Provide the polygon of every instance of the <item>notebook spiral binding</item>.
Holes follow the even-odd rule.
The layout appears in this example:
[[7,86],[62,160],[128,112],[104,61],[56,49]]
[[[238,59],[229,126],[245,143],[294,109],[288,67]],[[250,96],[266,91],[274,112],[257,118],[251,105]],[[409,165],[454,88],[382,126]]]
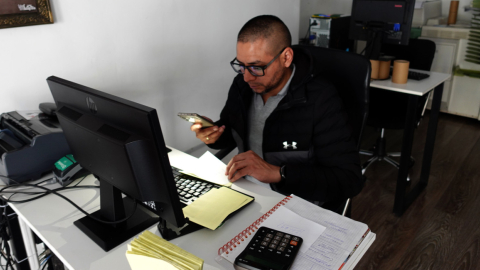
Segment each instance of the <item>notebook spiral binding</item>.
[[273,207],[266,213],[254,222],[248,227],[228,242],[224,245],[218,250],[218,254],[219,256],[224,253],[229,254],[229,251],[231,251],[239,245],[241,241],[245,241],[245,239],[259,228],[261,223],[264,221],[271,215],[280,207],[285,204],[292,198],[291,196],[287,196]]

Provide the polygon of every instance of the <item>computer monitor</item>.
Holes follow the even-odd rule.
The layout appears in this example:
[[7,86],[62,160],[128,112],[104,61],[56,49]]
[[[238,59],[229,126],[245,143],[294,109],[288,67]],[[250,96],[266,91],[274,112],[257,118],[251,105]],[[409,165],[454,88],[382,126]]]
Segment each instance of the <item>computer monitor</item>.
[[[103,224],[87,216],[73,223],[78,227],[100,246],[107,251],[153,225],[161,219],[177,227],[185,225],[186,221],[184,217],[172,173],[167,152],[157,114],[155,109],[71,82],[57,77],[51,76],[47,80],[57,107],[57,115],[67,141],[76,160],[100,181],[100,210],[92,214],[97,218],[115,222],[126,218],[132,213],[135,200],[145,202],[155,214],[142,207],[137,207],[133,216],[125,221],[117,224]],[[122,193],[128,196],[122,199]]]
[[350,39],[367,41],[366,53],[365,54],[369,59],[378,60],[380,56],[381,44],[384,43],[404,45],[408,45],[411,29],[415,0],[394,1],[382,0],[354,0],[352,4],[352,16],[349,35]]

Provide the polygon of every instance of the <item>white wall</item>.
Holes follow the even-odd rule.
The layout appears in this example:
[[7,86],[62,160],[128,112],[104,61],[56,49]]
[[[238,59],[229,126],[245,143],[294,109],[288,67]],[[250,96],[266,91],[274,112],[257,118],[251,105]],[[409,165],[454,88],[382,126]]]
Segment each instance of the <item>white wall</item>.
[[228,90],[234,75],[229,63],[235,56],[236,35],[245,22],[256,15],[265,14],[277,15],[289,26],[294,40],[298,40],[300,0],[245,0],[241,1],[225,0],[151,0],[137,1],[115,0],[93,0],[71,1],[50,0],[53,9],[55,24],[45,25],[0,29],[0,112],[37,109],[40,102],[53,101],[45,79],[53,75],[153,107],[157,109],[167,144],[185,151],[199,143],[189,129],[189,124],[176,116],[177,112],[195,112],[217,119],[226,99]]
[[[472,1],[473,0],[459,0],[459,6],[457,16],[457,22],[458,24],[458,20],[466,21],[470,22],[473,16],[473,12],[471,11],[465,12],[464,8],[465,6],[469,6]],[[449,13],[450,5],[451,0],[442,0],[442,16],[448,17]]]
[[353,0],[300,0],[300,13],[299,32],[300,38],[304,38],[308,30],[309,22],[309,18],[314,14],[351,14],[352,4]]

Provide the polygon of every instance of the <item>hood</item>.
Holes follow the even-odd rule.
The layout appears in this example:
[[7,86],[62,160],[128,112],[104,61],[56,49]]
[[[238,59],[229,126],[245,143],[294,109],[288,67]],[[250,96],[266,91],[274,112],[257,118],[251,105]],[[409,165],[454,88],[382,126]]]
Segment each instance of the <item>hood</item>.
[[313,50],[317,47],[312,46],[302,45],[293,45],[292,48],[294,52],[294,58],[293,62],[296,68],[295,74],[291,82],[291,89],[294,90],[299,86],[306,82],[312,78],[317,76],[326,70],[327,67],[320,64],[322,59],[317,59],[312,56],[311,50]]

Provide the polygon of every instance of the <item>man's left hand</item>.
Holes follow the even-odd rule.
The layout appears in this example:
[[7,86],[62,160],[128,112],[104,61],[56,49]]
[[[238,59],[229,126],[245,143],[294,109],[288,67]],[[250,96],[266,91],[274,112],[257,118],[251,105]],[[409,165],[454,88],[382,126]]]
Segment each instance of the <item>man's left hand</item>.
[[233,157],[228,164],[225,175],[228,175],[229,182],[234,182],[244,176],[249,175],[264,183],[276,183],[280,182],[281,178],[280,171],[280,167],[273,165],[268,163],[260,157],[253,151],[249,150],[249,151],[239,154]]

